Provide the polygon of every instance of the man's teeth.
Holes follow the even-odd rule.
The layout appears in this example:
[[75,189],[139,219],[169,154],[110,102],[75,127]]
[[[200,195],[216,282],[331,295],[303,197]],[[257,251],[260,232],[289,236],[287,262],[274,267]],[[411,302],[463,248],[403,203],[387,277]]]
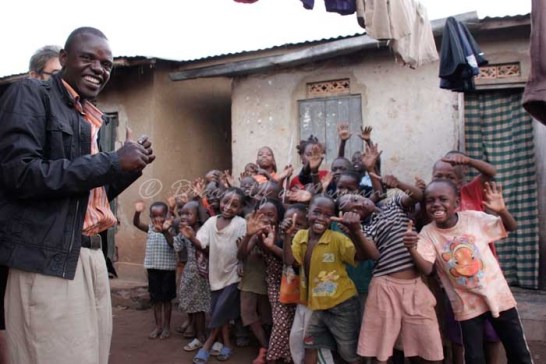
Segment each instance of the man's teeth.
[[87,81],[97,85],[101,83],[100,82],[98,79],[88,76],[85,76],[84,79]]
[[440,217],[445,215],[445,212],[443,211],[435,211],[433,215],[436,217]]

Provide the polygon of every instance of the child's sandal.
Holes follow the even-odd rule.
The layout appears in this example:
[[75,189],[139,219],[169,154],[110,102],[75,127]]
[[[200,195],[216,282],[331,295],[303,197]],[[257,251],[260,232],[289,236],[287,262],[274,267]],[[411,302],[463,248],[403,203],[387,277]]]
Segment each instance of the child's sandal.
[[230,359],[233,354],[233,350],[228,347],[224,346],[223,347],[220,352],[217,356],[216,359],[219,361],[226,361]]
[[191,342],[184,346],[184,350],[189,352],[194,351],[201,348],[203,345],[199,339],[195,338],[195,339],[191,341]]
[[223,348],[223,344],[219,342],[215,342],[212,346],[210,351],[210,355],[212,356],[216,356],[220,354],[220,353]]
[[202,348],[201,347],[193,359],[193,363],[196,364],[204,364],[208,363],[209,355],[210,355],[208,351]]

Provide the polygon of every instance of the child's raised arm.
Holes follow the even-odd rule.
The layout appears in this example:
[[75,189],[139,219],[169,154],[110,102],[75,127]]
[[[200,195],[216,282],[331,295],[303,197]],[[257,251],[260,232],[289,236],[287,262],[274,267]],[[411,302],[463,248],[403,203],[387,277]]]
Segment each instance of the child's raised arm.
[[143,232],[148,232],[148,226],[144,224],[140,221],[140,215],[144,209],[145,208],[145,204],[141,201],[136,201],[134,207],[135,205],[135,211],[133,219],[133,225]]
[[378,176],[373,173],[370,173],[370,176],[376,178],[380,178],[383,183],[390,188],[396,188],[404,191],[406,195],[402,197],[401,201],[403,208],[411,208],[417,203],[421,201],[423,197],[423,190],[417,186],[403,182],[399,180],[395,176],[391,175],[387,175],[382,177]]
[[167,197],[168,215],[169,216],[175,217],[176,215],[175,209],[176,207],[176,197],[173,195]]
[[248,256],[254,247],[256,243],[256,239],[260,233],[264,232],[266,227],[263,221],[263,214],[258,214],[255,210],[250,217],[247,222],[246,229],[246,233],[244,237],[238,242],[238,246],[237,259],[241,260],[245,260]]
[[287,180],[290,179],[290,178],[293,173],[293,169],[292,165],[286,165],[282,172],[278,173],[275,179],[278,183],[282,185],[286,179]]
[[296,223],[297,217],[297,213],[293,213],[292,217],[288,217],[283,220],[279,225],[279,229],[284,236],[283,253],[283,260],[285,265],[293,266],[297,264],[294,258],[292,250],[292,241],[297,231]]
[[454,166],[460,165],[469,166],[474,168],[480,173],[480,177],[483,183],[491,180],[496,174],[496,168],[492,165],[484,161],[477,159],[471,158],[463,154],[453,153],[454,154],[449,154],[442,158],[442,161],[449,163]]
[[345,122],[342,122],[337,125],[337,130],[340,141],[338,153],[338,157],[343,158],[345,153],[345,148],[347,140],[350,139],[351,135],[352,135],[349,129],[349,123]]
[[485,207],[497,214],[501,219],[504,226],[507,231],[513,231],[517,229],[517,222],[509,212],[506,207],[503,197],[502,192],[502,186],[494,182],[485,182],[484,190],[485,194],[485,199],[483,203]]
[[413,230],[413,223],[411,220],[408,224],[408,226],[403,238],[404,245],[408,250],[413,259],[416,266],[418,270],[426,275],[430,275],[432,273],[434,264],[426,260],[421,256],[417,250],[417,244],[419,240],[419,237],[416,231]]
[[170,231],[174,220],[172,216],[171,217],[167,217],[162,226],[162,230],[161,231],[167,242],[171,247],[173,247],[174,241],[173,235]]
[[361,160],[364,167],[368,173],[370,177],[374,193],[371,197],[371,199],[374,203],[378,201],[382,198],[384,192],[382,186],[381,182],[381,178],[376,175],[378,174],[377,163],[382,152],[378,150],[378,144],[369,144],[371,145],[366,144],[364,152],[362,153]]
[[261,234],[261,245],[264,247],[277,257],[282,259],[283,257],[283,249],[282,249],[275,244],[276,237],[276,233],[274,228],[271,228]]
[[360,215],[353,212],[346,212],[340,217],[332,217],[330,221],[339,222],[348,228],[350,232],[350,237],[356,249],[356,260],[372,259],[375,260],[379,259],[380,254],[377,248],[373,242],[365,236],[361,228]]
[[202,251],[206,250],[205,249],[200,241],[196,238],[196,234],[194,229],[191,226],[185,225],[180,228],[180,233],[194,245],[198,250]]
[[357,135],[363,140],[364,144],[370,146],[374,144],[372,144],[371,135],[373,129],[370,125],[363,128],[361,125],[361,134]]

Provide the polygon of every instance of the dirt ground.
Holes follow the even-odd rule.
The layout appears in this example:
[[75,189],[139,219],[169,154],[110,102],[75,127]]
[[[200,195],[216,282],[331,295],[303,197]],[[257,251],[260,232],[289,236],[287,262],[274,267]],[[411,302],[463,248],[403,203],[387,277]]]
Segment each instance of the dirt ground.
[[[192,359],[196,352],[187,353],[182,347],[190,341],[174,331],[174,328],[180,326],[186,318],[182,313],[173,311],[173,315],[171,323],[172,333],[168,339],[162,340],[151,340],[147,338],[149,332],[153,330],[154,324],[153,311],[149,309],[145,310],[137,310],[118,306],[113,308],[113,336],[109,364],[181,364],[192,363]],[[254,347],[234,348],[234,354],[228,363],[235,364],[250,364],[257,354],[258,349]],[[210,363],[221,363],[211,356]]]
[[[153,313],[152,309],[138,310],[119,306],[113,308],[113,322],[114,326],[110,360],[110,364],[190,364],[195,353],[184,352],[183,347],[189,340],[174,331],[175,327],[179,326],[185,321],[185,316],[181,313],[173,310],[173,316],[171,326],[173,330],[171,337],[165,340],[151,340],[146,337],[153,328]],[[250,364],[257,354],[257,347],[248,347],[244,348],[235,348],[233,357],[227,362],[233,364]],[[538,342],[528,342],[536,364],[546,364],[546,343]],[[209,363],[220,363],[212,356]]]

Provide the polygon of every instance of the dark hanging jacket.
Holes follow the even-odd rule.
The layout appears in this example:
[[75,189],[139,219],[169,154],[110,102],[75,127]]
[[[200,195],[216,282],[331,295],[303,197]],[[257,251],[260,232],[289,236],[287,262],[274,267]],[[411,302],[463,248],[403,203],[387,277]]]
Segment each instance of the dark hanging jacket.
[[484,57],[483,53],[465,25],[450,16],[446,21],[444,28],[440,53],[440,63],[439,76],[441,79],[440,84],[440,88],[461,92],[475,90],[474,77],[479,74],[479,67],[487,64],[488,62]]
[[[356,0],[325,0],[325,7],[327,12],[335,12],[341,15],[348,15],[356,13]],[[314,0],[299,0],[303,3],[304,8],[310,10],[314,8]]]

